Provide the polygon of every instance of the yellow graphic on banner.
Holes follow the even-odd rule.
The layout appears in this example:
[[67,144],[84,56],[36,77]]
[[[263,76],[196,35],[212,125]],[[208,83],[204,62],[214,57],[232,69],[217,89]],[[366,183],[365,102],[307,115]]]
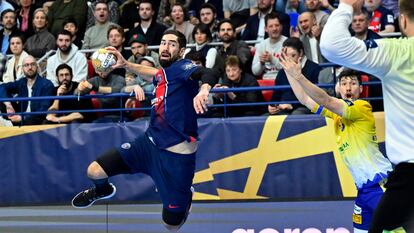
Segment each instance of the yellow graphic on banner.
[[196,192],[194,196],[195,200],[240,199],[262,199],[268,197],[259,196],[258,192],[267,167],[270,164],[308,157],[325,153],[333,152],[343,195],[345,197],[356,197],[356,189],[351,175],[342,160],[336,148],[333,124],[332,119],[326,119],[326,126],[307,131],[281,140],[274,140],[277,139],[286,116],[272,116],[267,118],[257,148],[242,152],[210,163],[209,168],[196,172],[193,182],[196,184],[213,181],[215,175],[238,170],[249,168],[250,170],[243,192],[238,192],[231,190],[217,189],[218,196]]
[[21,135],[49,129],[65,126],[65,124],[60,124],[62,125],[35,125],[31,126],[15,127],[0,127],[0,139],[9,137]]

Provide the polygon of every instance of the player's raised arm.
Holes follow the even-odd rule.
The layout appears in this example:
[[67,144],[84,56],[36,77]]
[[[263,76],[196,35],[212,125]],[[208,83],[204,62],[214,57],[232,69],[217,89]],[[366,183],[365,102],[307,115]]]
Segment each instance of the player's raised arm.
[[308,80],[301,72],[301,66],[300,61],[296,62],[292,59],[288,57],[286,53],[286,49],[284,49],[280,57],[280,63],[285,71],[289,82],[295,94],[299,101],[309,109],[314,111],[314,107],[318,104],[339,115],[342,115],[345,103],[338,99],[330,96],[323,90]]
[[155,76],[158,71],[158,69],[153,67],[146,66],[130,62],[125,59],[118,50],[113,47],[106,47],[107,51],[115,55],[117,59],[117,60],[116,64],[111,67],[115,69],[118,68],[124,68],[131,72],[138,74],[153,76]]
[[322,32],[320,44],[321,51],[325,58],[334,63],[350,68],[372,74],[380,78],[384,76],[390,69],[392,63],[387,54],[387,52],[382,44],[385,41],[377,40],[371,40],[363,41],[351,36],[348,28],[352,21],[353,12],[360,10],[364,0],[341,0],[337,9],[330,16]]

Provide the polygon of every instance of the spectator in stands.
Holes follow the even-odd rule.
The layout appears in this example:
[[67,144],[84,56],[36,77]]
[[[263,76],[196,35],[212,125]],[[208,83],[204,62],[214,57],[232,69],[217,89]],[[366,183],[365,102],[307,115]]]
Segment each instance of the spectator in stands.
[[79,49],[82,48],[83,43],[82,38],[78,35],[79,29],[78,25],[75,19],[73,18],[69,18],[65,20],[63,24],[63,29],[68,31],[71,32],[72,36],[72,44],[76,45]]
[[231,19],[231,21],[234,26],[237,33],[238,34],[244,28],[246,23],[249,16],[253,15],[257,13],[257,1],[255,0],[227,0],[223,2],[224,19]]
[[278,57],[283,46],[283,42],[288,38],[282,35],[281,36],[282,27],[279,14],[272,12],[267,14],[265,18],[265,30],[269,37],[261,42],[255,46],[256,49],[252,64],[252,71],[255,76],[263,75],[263,79],[275,79],[279,71],[282,67],[280,66]]
[[140,23],[134,28],[129,32],[129,36],[127,36],[128,42],[132,35],[140,34],[145,36],[148,45],[158,45],[160,44],[163,33],[166,29],[165,25],[160,24],[153,19],[154,12],[153,3],[149,0],[142,0],[139,4],[139,11]]
[[326,23],[329,17],[329,14],[324,11],[321,10],[322,2],[319,0],[305,0],[305,4],[306,8],[307,11],[312,12],[316,19],[316,24],[319,29],[317,30],[322,30],[322,29]]
[[[368,40],[381,39],[382,37],[368,28],[370,23],[369,14],[366,10],[362,10],[358,12],[354,12],[351,27],[354,38],[355,37],[362,40]],[[368,87],[369,93],[369,97],[382,97],[382,85],[372,85]],[[383,100],[377,100],[371,102],[372,107],[374,111],[383,111]],[[369,74],[364,74],[368,76],[368,82],[376,82],[381,81],[376,77]]]
[[[251,87],[258,87],[259,85],[255,77],[243,71],[242,63],[237,56],[232,55],[228,56],[225,62],[225,69],[226,75],[223,80],[222,84],[216,84],[214,88],[228,88]],[[216,93],[213,97],[214,103],[218,104],[218,103],[222,104],[226,94],[226,102],[231,104],[232,103],[246,103],[263,102],[262,92],[259,89],[258,91],[236,92]],[[227,113],[229,117],[246,116],[259,115],[264,113],[263,108],[258,105],[254,106],[227,107]],[[223,112],[223,108],[215,110],[214,117],[222,116]]]
[[[129,46],[131,47],[132,56],[129,57],[128,60],[129,61],[136,64],[139,58],[144,56],[148,56],[152,57],[154,61],[155,67],[159,68],[160,67],[159,60],[159,54],[151,50],[148,50],[148,47],[147,42],[145,38],[142,34],[136,34],[131,37],[131,38],[129,42]],[[126,78],[135,76],[133,75],[135,74],[127,71],[126,74]]]
[[[286,50],[287,56],[297,63],[301,63],[302,68],[302,72],[310,82],[317,84],[320,68],[317,64],[308,59],[307,58],[304,52],[304,48],[302,42],[297,38],[289,38],[283,42],[283,46]],[[268,105],[268,110],[269,114],[274,115],[299,114],[307,114],[311,112],[304,106],[300,104],[278,104],[276,105]],[[289,101],[298,101],[292,89],[284,90],[274,90],[273,92],[272,101],[278,102]],[[290,85],[285,72],[282,68],[278,74],[275,82],[275,86]]]
[[[315,15],[311,12],[304,12],[299,16],[298,21],[301,35],[300,35],[300,39],[304,46],[305,53],[306,57],[316,63],[320,63],[326,61],[323,57],[320,51],[319,46],[320,35],[321,33],[320,27],[318,27]],[[291,35],[296,37],[300,34]]]
[[109,27],[116,24],[109,21],[108,4],[103,1],[99,1],[94,5],[94,9],[95,25],[89,28],[85,33],[84,41],[82,49],[97,49],[102,48],[108,46],[107,34]]
[[[395,18],[396,20],[396,18],[399,14],[398,0],[381,0],[381,5],[392,12]],[[397,21],[396,23],[398,23]]]
[[14,11],[14,7],[8,2],[6,1],[8,0],[0,0],[0,14],[4,13],[2,12],[6,10],[10,10]]
[[64,30],[59,33],[58,34],[56,42],[58,48],[55,55],[48,58],[47,65],[47,78],[56,86],[58,86],[58,80],[55,75],[56,69],[60,64],[65,63],[69,65],[73,70],[74,75],[73,76],[74,81],[79,82],[87,79],[88,72],[87,61],[85,55],[80,52],[77,47],[72,44],[71,38],[72,34],[68,30]]
[[[198,52],[193,52],[195,53],[189,53],[185,55],[185,59],[188,59],[192,61],[192,63],[198,66],[206,67],[205,66],[206,62],[206,58],[202,54]],[[217,81],[216,83],[218,83]]]
[[306,11],[305,4],[304,6],[304,1],[298,0],[277,0],[275,4],[275,7],[276,11],[281,12],[285,12],[286,14],[293,13],[298,13],[300,14]]
[[[79,83],[76,93],[81,95],[88,94],[92,91],[98,94],[103,94],[118,93],[126,86],[125,78],[116,74],[113,74],[110,70],[106,72],[100,72],[95,69],[95,72],[99,75],[87,80],[85,80]],[[97,99],[100,108],[105,109],[115,108],[119,108],[123,106],[123,103],[121,106],[119,98],[109,97],[111,98],[101,98]],[[103,112],[104,116],[97,119],[95,122],[115,122],[119,121],[119,112]]]
[[[130,0],[125,0],[119,8],[120,12],[121,12],[120,17],[118,23],[120,26],[124,28],[125,32],[127,32],[131,30],[140,24],[139,7],[139,6],[142,1]],[[151,6],[153,5],[150,2]]]
[[395,31],[394,20],[394,16],[392,12],[381,5],[381,0],[365,0],[365,4],[364,5],[366,9],[371,15],[371,19],[369,29],[377,33],[388,33],[393,32]]
[[[125,57],[130,57],[132,54],[130,50],[126,50],[123,45],[123,44],[125,40],[124,32],[123,28],[118,25],[111,25],[108,30],[107,34],[107,38],[110,46],[114,47],[115,48],[119,51],[120,51],[124,58]],[[123,77],[125,77],[125,69],[116,69],[112,71],[112,72],[119,75]]]
[[78,35],[82,38],[85,31],[86,24],[87,8],[87,2],[84,0],[55,0],[53,4],[49,8],[47,13],[48,15],[49,26],[49,31],[56,37],[58,33],[62,30],[62,26],[64,21],[69,18],[73,18],[76,20],[79,30]]
[[[133,91],[134,91],[135,86],[138,85],[147,93],[152,93],[155,87],[153,84],[153,76],[149,76],[140,74],[135,74],[131,75],[128,75],[125,80],[126,82],[126,86],[123,90],[123,92],[127,92],[129,93]],[[143,66],[155,67],[155,62],[153,58],[149,56],[140,56],[135,63],[138,64],[145,65]]]
[[171,29],[176,30],[182,33],[186,36],[187,43],[190,44],[194,43],[194,41],[192,37],[192,33],[194,28],[194,25],[189,22],[188,19],[188,13],[186,9],[183,5],[179,3],[175,3],[172,7],[170,16],[173,22],[172,26],[168,29]]
[[30,55],[23,50],[24,38],[23,34],[13,34],[10,38],[10,49],[13,55],[10,59],[7,60],[6,67],[6,71],[3,77],[3,82],[13,82],[23,77],[24,76],[22,64],[23,66],[23,64],[24,59]]
[[187,49],[184,56],[189,53],[193,53],[198,52],[202,54],[205,57],[206,61],[205,67],[210,68],[214,67],[215,62],[217,54],[217,49],[207,44],[211,42],[212,38],[209,28],[206,24],[199,24],[194,27],[194,29],[192,35],[192,37],[195,42],[196,46],[191,48]]
[[200,22],[204,22],[202,20],[201,9],[203,9],[208,5],[209,5],[208,8],[211,9],[215,9],[213,10],[214,14],[214,19],[223,19],[224,15],[223,12],[223,0],[212,0],[200,1],[192,0],[190,3],[189,8],[188,6],[189,11],[192,11],[196,13],[196,15],[194,15],[202,21]]
[[23,34],[26,39],[33,35],[34,34],[34,30],[32,26],[34,12],[36,8],[35,7],[32,3],[34,1],[30,0],[19,0],[20,6],[20,8],[16,10],[17,19],[19,23],[18,28]]
[[[0,86],[0,98],[9,98],[16,95],[20,97],[27,97],[50,96],[53,94],[53,84],[48,80],[40,76],[37,72],[37,66],[36,59],[30,55],[23,60],[23,69],[24,77],[16,81],[2,84]],[[12,114],[17,112],[15,110],[26,112],[34,112],[47,111],[47,110],[51,104],[51,100],[38,100],[34,101],[25,101],[13,102],[13,104],[9,101],[2,102],[6,108],[6,112],[14,115],[9,115],[7,119],[11,120],[14,124],[25,124],[23,125],[40,124],[44,121],[45,115],[24,115]]]
[[251,67],[252,55],[248,46],[245,42],[240,40],[236,40],[236,36],[235,29],[233,25],[229,19],[225,19],[220,22],[218,26],[219,30],[219,36],[223,43],[223,46],[218,46],[218,52],[216,58],[215,66],[212,68],[222,75],[224,72],[225,61],[228,56],[232,55],[236,55],[239,59],[240,62],[244,68],[245,72],[251,73]]
[[16,25],[16,14],[13,10],[9,9],[2,11],[1,17],[2,21],[3,29],[0,30],[0,43],[1,53],[4,55],[12,53],[9,49],[9,41],[11,34],[17,33],[18,29]]
[[[54,94],[57,96],[74,95],[74,92],[78,86],[79,83],[72,81],[73,77],[72,67],[64,63],[59,65],[56,69],[56,76],[58,79],[59,85],[54,90]],[[51,113],[47,114],[45,124],[55,123],[77,123],[90,122],[93,118],[94,114],[75,111],[68,113]],[[82,110],[88,110],[93,108],[92,104],[91,99],[85,99],[58,99],[54,100],[52,106],[49,107],[48,111],[53,111]]]
[[25,44],[24,43],[24,48],[28,53],[37,58],[40,58],[45,55],[48,51],[56,49],[56,40],[54,36],[48,31],[47,26],[48,22],[47,15],[43,9],[40,8],[35,10],[34,14],[33,23],[33,27],[35,31],[35,34],[28,38]]
[[[209,3],[203,3],[200,7],[199,14],[200,22],[203,24],[209,25],[208,26],[212,35],[212,42],[216,42],[220,41],[218,35],[218,29],[217,24],[218,26],[217,11],[215,5],[212,4],[208,2]],[[196,1],[191,1],[194,2]]]
[[[244,40],[262,40],[268,37],[266,33],[265,26],[265,19],[266,15],[274,11],[273,7],[275,0],[257,0],[258,12],[248,18],[245,30],[243,31],[242,38]],[[279,16],[279,21],[282,26],[281,28],[282,30],[281,34],[289,38],[290,28],[290,19],[288,15],[283,12],[276,12]]]
[[[108,7],[108,20],[113,23],[116,24],[118,24],[119,20],[119,5],[117,1],[113,0],[91,0],[93,1],[89,1],[91,5],[95,5],[99,2],[103,2],[102,1],[106,3]],[[86,29],[88,29],[96,24],[96,20],[94,18],[94,12],[92,7],[88,7],[87,16]]]
[[351,27],[352,31],[350,32],[357,38],[363,40],[379,39],[382,38],[381,36],[369,29],[370,19],[369,14],[366,10],[362,10],[358,12],[354,12]]

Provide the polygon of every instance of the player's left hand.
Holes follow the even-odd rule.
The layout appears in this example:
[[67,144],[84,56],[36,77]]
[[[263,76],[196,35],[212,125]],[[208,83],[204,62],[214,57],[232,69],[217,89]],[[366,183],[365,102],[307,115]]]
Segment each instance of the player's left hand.
[[207,105],[209,92],[208,90],[201,89],[200,91],[193,100],[193,102],[194,108],[197,114],[202,114],[208,111]]
[[113,69],[120,68],[126,68],[127,62],[127,61],[117,49],[113,47],[110,46],[105,48],[108,52],[113,54],[114,55],[115,55],[117,62],[112,67]]
[[296,79],[299,79],[297,78],[301,77],[301,71],[302,67],[301,66],[301,59],[300,57],[298,62],[295,61],[287,55],[287,49],[283,47],[281,55],[279,57],[280,64],[286,73],[288,75]]

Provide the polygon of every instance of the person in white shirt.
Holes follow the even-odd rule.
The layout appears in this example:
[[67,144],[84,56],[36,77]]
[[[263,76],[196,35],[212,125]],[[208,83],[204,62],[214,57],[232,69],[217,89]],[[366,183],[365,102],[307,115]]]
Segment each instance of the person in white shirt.
[[272,12],[265,16],[265,30],[268,34],[269,38],[265,39],[255,46],[256,49],[252,64],[252,71],[255,76],[263,75],[263,79],[275,79],[279,70],[282,68],[279,63],[278,56],[283,46],[283,42],[288,38],[282,35],[281,36],[282,29],[282,25],[280,21],[280,18],[276,12]]
[[326,58],[335,63],[374,75],[382,80],[386,131],[386,146],[387,156],[392,163],[396,165],[385,186],[386,190],[375,212],[369,233],[390,232],[414,232],[414,153],[412,147],[414,139],[414,99],[412,95],[414,89],[414,0],[399,0],[400,13],[399,18],[400,28],[404,37],[397,39],[384,39],[363,41],[351,36],[348,30],[354,11],[359,11],[364,1],[360,0],[341,0],[338,9],[333,12],[329,18],[321,37],[321,51]]

